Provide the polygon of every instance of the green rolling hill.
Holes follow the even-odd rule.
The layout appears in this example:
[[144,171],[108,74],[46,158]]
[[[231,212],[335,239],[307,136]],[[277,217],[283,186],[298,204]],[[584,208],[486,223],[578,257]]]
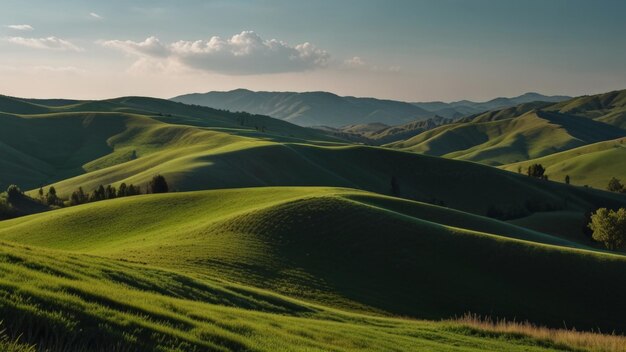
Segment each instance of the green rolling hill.
[[[321,132],[300,127],[266,117],[269,126],[278,126],[264,132],[237,124],[237,116],[226,115],[219,118],[195,117],[197,106],[185,112],[183,104],[142,98],[122,98],[114,100],[118,110],[132,109],[136,112],[90,112],[95,106],[110,105],[112,101],[79,103],[87,112],[56,112],[40,115],[3,115],[0,120],[4,127],[0,132],[0,144],[9,156],[1,161],[5,171],[0,174],[0,186],[4,188],[14,182],[26,190],[54,185],[60,196],[66,197],[79,186],[89,192],[100,185],[127,183],[144,186],[154,174],[163,174],[177,191],[267,186],[328,186],[356,188],[384,194],[392,194],[395,181],[396,195],[404,198],[446,205],[451,208],[484,216],[491,207],[515,209],[515,218],[526,217],[538,211],[553,210],[571,211],[581,215],[600,206],[624,203],[620,196],[564,187],[557,184],[539,181],[484,166],[382,148],[342,144]],[[77,111],[78,106],[54,108]],[[138,114],[140,109],[153,111],[146,115]],[[174,119],[176,124],[163,122]],[[584,123],[595,123],[583,118]]]
[[[16,324],[58,320],[51,325],[60,336],[72,335],[73,328],[89,330],[99,323],[109,327],[108,338],[119,340],[133,336],[115,336],[120,320],[134,327],[135,334],[154,334],[166,344],[183,341],[190,345],[213,344],[236,351],[253,342],[260,351],[290,344],[288,335],[271,338],[273,324],[298,324],[305,317],[319,325],[301,341],[320,347],[324,342],[340,350],[349,348],[336,345],[342,333],[366,332],[381,321],[375,315],[396,315],[435,319],[471,312],[528,320],[552,326],[572,325],[582,329],[625,330],[621,313],[626,308],[620,296],[604,293],[623,290],[626,259],[622,256],[586,250],[570,242],[503,223],[421,203],[411,202],[355,190],[309,187],[305,188],[263,188],[139,196],[89,204],[0,222],[3,278],[0,284],[14,296],[0,298],[3,316],[25,316]],[[399,329],[398,337],[405,348],[419,346],[423,335],[402,333],[416,322],[390,320],[386,323]],[[366,341],[370,349],[381,348],[383,329]],[[337,339],[325,340],[334,325],[339,329]],[[441,333],[441,326],[431,325],[434,334]],[[47,291],[42,280],[50,277]],[[64,314],[51,315],[62,307]],[[270,294],[259,287],[281,294]]]
[[607,93],[588,96],[584,96],[561,102],[550,106],[547,110],[587,117],[619,127],[626,128],[626,90],[620,90]]
[[393,148],[425,154],[478,162],[496,166],[540,157],[561,151],[597,142],[626,136],[625,130],[583,117],[537,110],[528,112],[518,117],[483,122],[480,120],[442,126],[404,141],[390,144]]
[[[625,310],[623,299],[605,293],[623,290],[624,256],[603,251],[582,233],[581,218],[592,208],[626,206],[626,196],[531,178],[484,165],[387,148],[348,144],[343,136],[298,126],[265,116],[235,113],[151,98],[129,97],[99,101],[33,100],[0,97],[0,190],[15,182],[34,196],[38,187],[54,185],[63,198],[80,186],[89,192],[99,185],[130,183],[144,187],[155,174],[163,174],[175,193],[129,197],[52,210],[25,198],[21,214],[47,211],[0,222],[0,315],[9,336],[53,349],[88,350],[234,351],[319,350],[543,351],[564,348],[547,341],[513,335],[488,335],[450,321],[434,322],[468,313],[523,319],[557,328],[565,322],[578,328],[626,331],[620,312]],[[534,111],[516,119],[493,118],[475,125],[495,125],[480,133],[521,132],[544,143],[559,141],[565,146],[602,138],[622,130],[582,117]],[[506,222],[484,217],[494,208],[510,211]],[[533,144],[532,151],[550,150],[554,145]],[[464,123],[441,126],[425,133],[456,128]],[[360,133],[376,133],[361,126],[354,127]]]
[[504,166],[502,168],[509,171],[517,172],[518,169],[526,170],[530,164],[538,163],[543,165],[546,169],[546,173],[552,179],[563,183],[566,175],[570,175],[570,182],[575,185],[587,185],[595,188],[602,189],[606,188],[610,179],[614,177],[622,178],[626,177],[626,162],[619,161],[626,161],[626,138],[620,138],[618,139],[601,142],[588,145],[524,162],[516,163]]

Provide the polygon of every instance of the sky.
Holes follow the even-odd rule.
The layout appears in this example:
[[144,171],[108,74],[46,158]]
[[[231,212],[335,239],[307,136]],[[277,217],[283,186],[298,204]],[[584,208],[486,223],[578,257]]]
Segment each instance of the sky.
[[0,94],[24,97],[51,98],[99,99],[133,95],[167,98],[186,93],[242,88],[275,91],[329,91],[340,95],[367,96],[408,101],[452,101],[464,99],[482,101],[501,96],[515,96],[529,91],[552,95],[585,95],[626,88],[626,0],[574,0],[323,0],[309,1],[287,0],[106,0],[0,0]]

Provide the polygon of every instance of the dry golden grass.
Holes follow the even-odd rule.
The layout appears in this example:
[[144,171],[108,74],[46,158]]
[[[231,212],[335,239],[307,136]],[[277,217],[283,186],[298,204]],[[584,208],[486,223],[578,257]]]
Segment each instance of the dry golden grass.
[[579,331],[572,329],[554,329],[540,326],[536,326],[528,322],[509,321],[484,317],[474,314],[468,313],[460,318],[453,320],[454,323],[484,331],[498,333],[518,334],[528,336],[532,338],[548,341],[553,343],[571,348],[597,352],[626,352],[626,336],[621,335]]

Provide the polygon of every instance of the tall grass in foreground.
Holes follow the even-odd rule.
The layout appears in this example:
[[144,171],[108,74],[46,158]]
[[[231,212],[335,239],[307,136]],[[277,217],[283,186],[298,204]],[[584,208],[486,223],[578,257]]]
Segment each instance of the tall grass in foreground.
[[504,319],[493,319],[489,317],[485,317],[475,314],[468,313],[463,316],[451,321],[454,323],[471,328],[487,332],[528,336],[537,339],[551,342],[555,344],[588,351],[601,352],[626,352],[626,336],[620,335],[591,332],[577,331],[574,329],[555,329],[534,325],[527,321],[522,322],[514,321],[508,321]]
[[[7,335],[5,330],[0,330],[0,351],[5,352],[36,352],[35,346],[24,344],[18,341],[18,339],[12,339]],[[0,326],[2,323],[0,320]]]

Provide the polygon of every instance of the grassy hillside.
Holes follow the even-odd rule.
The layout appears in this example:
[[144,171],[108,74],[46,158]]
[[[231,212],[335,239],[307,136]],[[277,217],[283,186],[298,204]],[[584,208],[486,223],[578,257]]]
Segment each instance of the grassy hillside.
[[[317,188],[259,188],[252,189],[141,196],[84,205],[0,223],[0,239],[35,247],[45,247],[73,254],[65,260],[80,262],[85,255],[93,261],[118,259],[125,268],[142,264],[149,268],[158,267],[192,277],[209,278],[217,283],[234,282],[245,286],[260,287],[299,299],[326,306],[376,314],[389,314],[427,318],[444,318],[468,312],[521,319],[554,326],[568,325],[586,329],[626,330],[620,315],[626,307],[620,296],[604,294],[623,290],[626,259],[622,256],[552,245],[575,245],[561,239],[490,220],[424,204],[400,200],[352,190]],[[107,277],[123,279],[132,288],[135,284],[158,292],[175,290],[171,288],[150,288],[155,284],[136,279],[134,274],[119,276],[114,268]],[[80,275],[63,273],[64,264],[46,270],[54,275],[70,279]],[[308,305],[293,307],[281,302],[282,307],[267,307],[279,311],[312,310]],[[192,291],[196,300],[208,300],[198,292]],[[178,295],[191,295],[191,291],[176,291]],[[19,260],[9,259],[9,264],[15,265]],[[198,287],[199,282],[185,286]]]
[[[269,118],[278,125],[289,127],[289,131],[257,131],[236,124],[236,117],[228,115],[222,118],[195,114],[205,110],[200,107],[190,107],[177,103],[155,99],[129,97],[106,102],[78,102],[75,106],[53,107],[66,110],[93,109],[112,109],[116,112],[59,112],[37,115],[0,114],[0,146],[5,156],[1,161],[0,190],[15,182],[24,189],[36,189],[53,184],[61,197],[66,197],[79,186],[89,192],[99,185],[127,183],[144,186],[156,174],[164,174],[173,189],[181,191],[262,186],[331,186],[355,188],[433,203],[484,216],[491,207],[515,210],[515,217],[526,217],[538,211],[553,210],[569,211],[581,214],[601,206],[625,204],[623,197],[567,187],[530,179],[483,166],[387,149],[334,143],[324,134]],[[156,119],[171,120],[176,123],[166,123]]]
[[534,110],[538,110],[545,107],[552,105],[552,103],[546,102],[532,102],[518,105],[508,108],[497,110],[493,110],[489,111],[479,114],[467,117],[466,119],[476,123],[494,121],[515,118],[523,115]]
[[535,352],[560,350],[563,346],[541,340],[510,334],[483,334],[478,330],[447,322],[439,323],[377,317],[344,312],[292,299],[256,289],[206,277],[200,278],[150,266],[88,255],[29,247],[7,242],[0,242],[0,285],[3,293],[0,297],[0,310],[5,321],[3,327],[12,338],[0,339],[0,349],[12,352],[34,352],[24,343],[10,343],[17,337],[50,351],[211,351],[379,351],[383,350],[476,351],[527,351]]
[[547,110],[587,117],[619,127],[626,128],[626,90],[622,90],[602,94],[578,97],[550,106]]
[[381,145],[408,139],[425,131],[431,130],[439,126],[454,123],[453,119],[444,118],[440,116],[435,117],[394,126],[388,126],[383,124],[377,123],[350,125],[339,128],[333,128],[325,126],[315,128],[329,132],[338,137],[358,143],[373,145]]
[[[23,115],[0,113],[0,147],[3,157],[0,161],[0,190],[12,183],[18,183],[24,188],[34,188],[90,171],[134,159],[165,146],[189,145],[203,140],[206,144],[226,143],[224,139],[236,140],[238,136],[246,136],[261,140],[292,141],[306,141],[310,143],[327,143],[339,140],[320,131],[300,127],[268,117],[226,113],[219,115],[207,114],[206,108],[187,107],[181,104],[166,101],[160,106],[157,99],[139,98],[126,98],[111,102],[82,102],[74,105],[48,108],[51,112],[45,114]],[[206,126],[225,133],[206,132]],[[208,138],[217,134],[225,138],[219,138]],[[171,123],[162,123],[157,120],[163,120]],[[207,113],[215,113],[213,109]]]
[[493,165],[501,165],[535,158],[584,145],[610,139],[614,139],[626,135],[626,131],[609,125],[582,117],[537,111],[531,111],[519,117],[493,121],[481,122],[468,122],[446,125],[424,133],[405,141],[389,145],[394,148],[431,155],[467,160]]
[[614,140],[606,141],[588,145],[524,162],[516,163],[504,166],[502,168],[509,171],[517,172],[518,169],[526,170],[530,164],[538,163],[546,167],[546,173],[552,179],[560,182],[564,182],[565,176],[569,174],[571,183],[575,185],[588,185],[595,188],[602,189],[606,189],[609,181],[612,177],[618,177],[626,180],[626,162],[619,161],[626,161],[626,139],[622,138]]

